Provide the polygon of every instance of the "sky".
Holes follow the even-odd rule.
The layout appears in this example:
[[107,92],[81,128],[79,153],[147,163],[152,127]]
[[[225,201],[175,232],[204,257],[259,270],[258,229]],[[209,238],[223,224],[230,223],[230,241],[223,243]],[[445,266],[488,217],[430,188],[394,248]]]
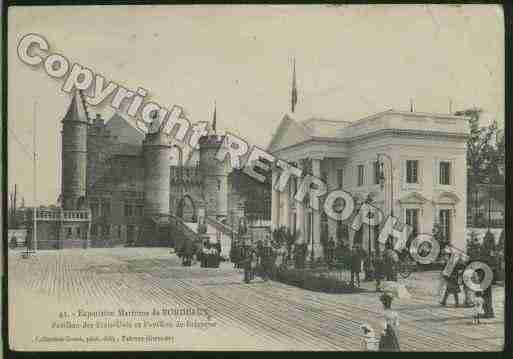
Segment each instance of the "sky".
[[[180,6],[155,5],[151,6],[11,7],[8,13],[8,175],[10,188],[16,183],[28,206],[34,203],[33,159],[34,107],[36,120],[37,176],[36,204],[54,204],[60,192],[60,123],[70,102],[70,96],[61,90],[63,80],[49,77],[42,66],[32,68],[19,60],[16,50],[19,40],[28,33],[38,33],[48,41],[51,53],[58,53],[131,90],[143,87],[149,91],[147,98],[169,108],[177,104],[184,108],[191,122],[211,121],[215,101],[217,105],[217,131],[229,130],[255,145],[266,147],[284,114],[290,112],[291,59],[296,58],[298,98],[295,116],[300,119],[312,116],[351,121],[388,109],[409,110],[411,98],[417,112],[449,113],[449,100],[454,111],[476,106],[484,109],[483,123],[496,119],[501,125],[504,120],[504,27],[502,9],[494,5],[356,5],[334,6],[301,5],[287,6],[210,5]],[[112,108],[89,106],[89,112],[111,118]]]

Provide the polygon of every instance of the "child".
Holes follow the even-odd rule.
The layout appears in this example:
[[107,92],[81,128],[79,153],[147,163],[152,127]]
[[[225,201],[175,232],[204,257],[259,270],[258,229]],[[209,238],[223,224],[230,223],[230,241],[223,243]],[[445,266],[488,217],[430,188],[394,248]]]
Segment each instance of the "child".
[[375,335],[374,331],[371,326],[367,324],[363,324],[361,327],[362,331],[363,329],[362,347],[362,351],[377,351],[378,347],[378,341]]
[[475,293],[474,304],[474,308],[473,306],[474,313],[473,320],[473,324],[480,324],[480,316],[484,314],[484,310],[483,307],[484,303],[484,299],[482,297],[482,292],[477,292]]

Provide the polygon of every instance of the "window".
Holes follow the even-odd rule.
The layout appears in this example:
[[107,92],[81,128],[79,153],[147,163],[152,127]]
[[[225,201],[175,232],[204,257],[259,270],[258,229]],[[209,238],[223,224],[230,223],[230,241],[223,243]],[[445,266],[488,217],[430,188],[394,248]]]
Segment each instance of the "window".
[[121,238],[121,225],[118,225],[118,238]]
[[138,216],[142,217],[143,215],[143,210],[144,206],[142,205],[137,205],[136,208],[136,216]]
[[128,204],[125,204],[124,209],[125,218],[126,217],[131,217],[133,214],[133,210],[132,205]]
[[77,237],[80,237],[81,235],[81,231],[80,227],[77,227],[76,229],[76,233]]
[[337,181],[338,187],[339,189],[343,188],[343,181],[344,173],[343,169],[337,169]]
[[103,202],[101,206],[101,211],[103,216],[110,216],[111,209],[110,202]]
[[357,185],[360,186],[362,186],[364,183],[364,165],[358,165],[357,169],[358,171]]
[[72,235],[72,229],[73,228],[69,227],[67,229],[67,236],[69,239]]
[[440,162],[440,169],[439,167],[440,173],[440,184],[445,185],[450,185],[450,171],[451,169],[450,162],[449,162],[443,161],[445,162]]
[[450,243],[451,239],[450,235],[451,233],[451,210],[449,209],[444,209],[439,211],[439,220],[443,237],[444,238],[446,242]]
[[416,160],[407,160],[406,163],[406,182],[409,183],[418,183],[418,161]]
[[96,224],[92,224],[91,227],[91,235],[95,235],[96,237],[97,233],[97,226]]
[[373,165],[374,175],[374,184],[380,184],[380,162],[378,161],[374,161]]
[[121,169],[121,176],[125,178],[128,176],[128,165],[126,163],[122,162],[120,165]]
[[110,234],[110,225],[106,224],[103,227],[103,233],[101,233],[105,236],[109,236]]
[[93,218],[98,216],[99,214],[99,207],[98,203],[91,203],[91,210],[92,216]]
[[129,186],[134,187],[136,186],[136,174],[134,170],[131,170],[129,173],[128,177],[129,179]]
[[418,234],[419,221],[418,220],[419,209],[406,209],[406,214],[405,223],[408,225],[412,227],[412,235],[415,236]]

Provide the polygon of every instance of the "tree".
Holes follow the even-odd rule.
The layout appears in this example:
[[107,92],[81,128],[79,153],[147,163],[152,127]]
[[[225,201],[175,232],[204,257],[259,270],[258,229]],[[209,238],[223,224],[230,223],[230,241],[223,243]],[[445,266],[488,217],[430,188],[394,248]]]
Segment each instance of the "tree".
[[498,129],[497,121],[493,121],[489,126],[480,127],[480,119],[483,112],[481,108],[474,107],[474,108],[456,112],[455,115],[469,117],[470,131],[470,136],[467,143],[467,171],[469,188],[478,183],[497,183],[501,178],[501,172],[504,172],[500,168],[504,163],[505,158],[504,155],[505,148],[504,143],[504,133]]

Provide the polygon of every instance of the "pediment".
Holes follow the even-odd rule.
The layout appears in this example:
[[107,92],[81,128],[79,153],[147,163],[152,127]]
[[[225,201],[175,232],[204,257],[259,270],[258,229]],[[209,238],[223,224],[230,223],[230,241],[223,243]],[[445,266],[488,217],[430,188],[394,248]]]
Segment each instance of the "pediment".
[[272,153],[281,149],[297,144],[310,140],[311,138],[305,126],[291,118],[289,115],[285,115],[277,129],[268,147],[268,151]]
[[438,204],[449,204],[454,205],[460,202],[460,200],[459,196],[452,192],[442,192],[436,197],[435,198],[435,202]]
[[402,197],[399,201],[402,204],[424,204],[424,203],[428,202],[428,199],[421,194],[417,192],[411,192]]

